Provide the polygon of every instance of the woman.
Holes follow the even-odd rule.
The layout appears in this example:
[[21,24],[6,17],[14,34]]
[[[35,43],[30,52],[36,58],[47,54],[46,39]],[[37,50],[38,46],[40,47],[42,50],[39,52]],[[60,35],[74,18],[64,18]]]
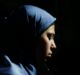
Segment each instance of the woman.
[[18,8],[14,13],[13,11],[9,18],[6,25],[4,26],[5,31],[6,31],[4,35],[7,35],[5,39],[5,42],[6,40],[4,47],[5,45],[5,49],[6,50],[2,51],[1,57],[2,61],[0,63],[0,75],[50,75],[50,73],[49,73],[47,68],[48,68],[45,63],[46,60],[52,56],[52,52],[56,49],[55,41],[54,43],[55,27],[54,23],[56,20],[56,18],[51,15],[46,11],[45,10],[40,8],[36,6],[30,5],[25,5]]

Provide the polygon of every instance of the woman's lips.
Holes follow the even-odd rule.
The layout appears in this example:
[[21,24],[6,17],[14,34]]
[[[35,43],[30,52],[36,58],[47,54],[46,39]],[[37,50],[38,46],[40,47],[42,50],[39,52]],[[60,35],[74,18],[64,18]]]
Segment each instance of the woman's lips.
[[48,54],[48,57],[52,57],[52,54]]

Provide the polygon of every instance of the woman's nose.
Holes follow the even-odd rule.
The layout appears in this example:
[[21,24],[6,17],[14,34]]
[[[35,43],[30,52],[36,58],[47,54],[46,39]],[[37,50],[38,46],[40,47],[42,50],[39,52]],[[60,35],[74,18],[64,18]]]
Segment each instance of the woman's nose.
[[56,45],[54,41],[51,42],[51,47],[54,48],[56,48]]

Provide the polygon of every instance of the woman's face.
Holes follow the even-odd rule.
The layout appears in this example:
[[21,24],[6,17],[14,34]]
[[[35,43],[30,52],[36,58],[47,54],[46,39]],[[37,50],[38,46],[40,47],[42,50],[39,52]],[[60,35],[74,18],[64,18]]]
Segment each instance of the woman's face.
[[51,57],[53,53],[54,49],[55,51],[56,45],[54,40],[55,34],[55,25],[50,26],[44,33],[42,33],[40,40],[41,38],[41,51],[42,55],[40,56],[47,57]]

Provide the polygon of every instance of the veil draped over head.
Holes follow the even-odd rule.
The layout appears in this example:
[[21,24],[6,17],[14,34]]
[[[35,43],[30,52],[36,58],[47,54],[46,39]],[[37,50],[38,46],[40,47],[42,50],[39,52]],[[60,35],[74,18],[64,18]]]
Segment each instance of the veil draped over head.
[[20,7],[11,13],[9,17],[5,26],[4,27],[4,36],[5,38],[3,44],[4,42],[4,45],[5,51],[3,51],[5,55],[7,55],[11,58],[13,59],[10,59],[14,61],[12,62],[18,62],[18,63],[20,62],[24,64],[30,63],[29,64],[33,63],[35,55],[35,47],[37,39],[44,31],[56,21],[56,18],[51,15],[49,14],[51,13],[49,13],[43,9],[40,8],[32,5],[24,5]]

